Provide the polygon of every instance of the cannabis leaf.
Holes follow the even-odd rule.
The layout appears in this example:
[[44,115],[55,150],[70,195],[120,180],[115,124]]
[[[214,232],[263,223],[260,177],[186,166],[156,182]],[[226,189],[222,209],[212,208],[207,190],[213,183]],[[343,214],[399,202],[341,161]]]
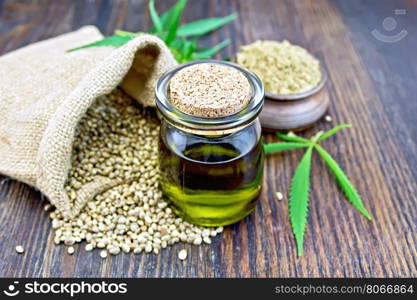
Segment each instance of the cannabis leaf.
[[[203,19],[182,25],[180,25],[181,16],[187,3],[187,0],[179,0],[160,16],[155,7],[155,0],[150,0],[148,6],[153,26],[149,31],[149,33],[157,36],[162,39],[169,48],[179,63],[187,62],[192,60],[207,59],[211,58],[217,53],[230,44],[230,40],[226,40],[211,48],[199,48],[197,44],[197,39],[202,36],[221,27],[237,18],[237,14],[233,14],[223,17]],[[91,47],[106,46],[118,47],[123,45],[141,34],[140,32],[137,33],[119,30],[116,30],[113,36],[106,37],[99,41],[68,50],[68,52]],[[189,37],[194,37],[191,39],[186,39]]]
[[[174,21],[174,16],[177,9],[178,11],[178,2],[172,6],[165,12],[160,16],[160,20],[162,24],[163,28],[163,31],[168,31],[171,26],[172,28]],[[149,33],[154,34],[158,32],[159,32],[154,23],[154,25],[149,31]]]
[[204,19],[190,23],[184,25],[178,28],[177,35],[181,37],[196,36],[204,35],[219,28],[228,23],[236,19],[238,15],[235,13],[228,16],[220,18],[210,18]]
[[224,41],[211,48],[207,48],[202,50],[202,51],[195,53],[196,54],[192,57],[195,59],[208,59],[212,57],[218,52],[230,44],[230,40],[228,39]]
[[133,39],[133,36],[123,35],[125,36],[117,35],[114,35],[103,38],[102,40],[88,44],[78,47],[67,50],[67,52],[70,52],[86,48],[94,47],[107,46],[119,47],[125,44],[132,39]]
[[156,11],[155,6],[154,0],[150,0],[149,3],[149,9],[151,18],[153,23],[156,28],[157,32],[161,32],[163,31],[163,27],[160,19]]
[[280,133],[276,133],[277,136],[281,139],[285,141],[296,142],[304,143],[308,143],[310,142],[309,140],[298,136],[292,135],[287,135]]
[[294,149],[299,148],[304,148],[308,146],[308,144],[292,143],[286,143],[276,142],[278,143],[264,144],[264,147],[265,153],[271,153],[281,151]]
[[174,6],[170,20],[170,22],[168,25],[168,33],[165,39],[164,40],[167,46],[171,46],[170,45],[174,40],[176,36],[176,32],[177,32],[180,21],[180,18],[183,11],[186,5],[187,1],[188,0],[179,0]]
[[142,34],[143,33],[136,33],[120,30],[115,30],[114,33],[114,35],[121,36],[127,36],[133,38],[134,38]]
[[289,206],[290,220],[297,246],[297,252],[299,256],[302,254],[305,229],[308,215],[308,198],[310,183],[310,179],[311,159],[313,150],[316,150],[335,177],[338,184],[344,193],[349,202],[361,213],[369,220],[373,219],[366,209],[358,193],[346,175],[337,163],[323,147],[317,143],[330,137],[342,129],[351,127],[350,123],[337,126],[326,132],[320,131],[308,139],[293,135],[287,135],[277,132],[277,136],[287,142],[280,142],[269,144],[264,144],[264,149],[266,153],[270,153],[299,148],[307,148],[307,149],[294,174],[291,183]]
[[372,220],[372,218],[364,206],[362,201],[358,193],[343,171],[336,162],[325,149],[320,146],[317,143],[314,147],[318,152],[329,168],[336,178],[337,181],[347,198],[357,210],[361,212],[367,219]]
[[353,126],[350,124],[342,124],[337,126],[336,126],[330,130],[321,135],[321,138],[320,136],[319,141],[325,140],[326,139],[333,135],[339,131],[344,128],[350,128]]
[[289,203],[290,220],[292,225],[294,235],[297,243],[298,255],[301,256],[303,247],[303,241],[308,213],[308,199],[310,183],[311,155],[312,157],[312,146],[309,146],[298,166],[291,181],[291,187]]

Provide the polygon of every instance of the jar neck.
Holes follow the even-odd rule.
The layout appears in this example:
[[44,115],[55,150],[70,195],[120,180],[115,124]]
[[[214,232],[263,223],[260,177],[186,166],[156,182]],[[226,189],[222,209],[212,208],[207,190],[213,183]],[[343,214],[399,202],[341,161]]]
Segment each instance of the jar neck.
[[[155,92],[156,100],[156,105],[160,116],[170,124],[184,131],[199,135],[218,136],[229,134],[241,130],[255,121],[263,107],[264,93],[263,85],[260,79],[253,73],[235,64],[229,62],[214,60],[204,60],[200,61],[195,61],[178,66],[162,75],[157,83]],[[212,118],[200,117],[186,114],[174,107],[169,98],[169,83],[172,77],[180,70],[189,66],[202,63],[215,64],[219,64],[234,68],[242,73],[247,79],[251,87],[252,92],[251,97],[247,105],[239,111],[231,115],[217,118]]]
[[194,129],[177,124],[175,124],[171,123],[168,119],[164,118],[163,117],[164,122],[168,123],[169,125],[174,127],[184,132],[186,132],[192,134],[201,136],[214,137],[219,137],[228,135],[242,130],[252,125],[257,122],[259,122],[259,118],[256,118],[250,122],[243,125],[238,126],[227,129],[218,129],[208,130],[206,129],[202,130]]

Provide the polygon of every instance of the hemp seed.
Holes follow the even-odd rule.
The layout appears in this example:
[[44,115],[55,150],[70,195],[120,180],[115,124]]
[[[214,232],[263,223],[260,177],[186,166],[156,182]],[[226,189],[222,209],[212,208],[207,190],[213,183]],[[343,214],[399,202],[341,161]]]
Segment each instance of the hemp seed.
[[15,249],[18,254],[23,254],[24,252],[25,251],[23,246],[19,245],[15,247]]
[[85,252],[86,250],[88,252],[93,250],[93,245],[91,244],[86,244],[85,248]]
[[108,254],[106,250],[102,250],[101,252],[100,250],[100,257],[104,259],[107,258]]
[[187,257],[187,250],[185,249],[181,249],[178,253],[178,258],[181,260],[185,260]]
[[202,239],[201,236],[199,236],[195,238],[193,242],[194,245],[199,245],[202,243]]

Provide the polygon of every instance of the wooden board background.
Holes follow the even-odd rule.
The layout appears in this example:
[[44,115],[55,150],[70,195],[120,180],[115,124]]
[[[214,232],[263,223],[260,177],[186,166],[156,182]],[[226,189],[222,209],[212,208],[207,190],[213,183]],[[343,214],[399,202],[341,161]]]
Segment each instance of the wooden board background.
[[[203,40],[202,44],[211,45],[229,37],[234,43],[222,52],[219,58],[233,55],[240,45],[259,39],[290,40],[305,47],[322,59],[329,73],[330,81],[328,85],[332,102],[329,112],[333,119],[333,124],[321,122],[303,134],[307,136],[320,129],[328,129],[334,124],[354,123],[354,129],[346,130],[323,143],[341,165],[352,180],[374,218],[374,222],[368,222],[355,211],[335,185],[333,178],[316,156],[312,167],[311,205],[303,257],[297,258],[295,245],[288,219],[287,200],[279,202],[273,197],[277,191],[287,193],[292,173],[302,155],[302,150],[268,156],[263,190],[259,205],[254,213],[243,221],[227,228],[221,237],[215,238],[213,244],[200,247],[185,245],[189,252],[188,260],[180,263],[176,254],[183,244],[163,251],[160,255],[121,255],[105,260],[100,259],[97,251],[88,253],[76,246],[76,255],[67,255],[64,246],[54,246],[50,222],[42,208],[47,203],[38,192],[23,184],[2,177],[0,192],[0,276],[21,277],[111,276],[118,277],[394,277],[417,276],[417,198],[416,194],[417,156],[416,138],[417,92],[417,5],[416,1],[303,0],[293,1],[242,0],[202,1],[192,0],[187,7],[183,20],[190,21],[203,17],[224,15],[239,11],[239,20]],[[150,20],[145,1],[46,1],[0,0],[0,53],[3,54],[33,42],[71,31],[87,24],[95,24],[104,34],[109,34],[116,28],[137,31],[149,28]],[[409,34],[402,40],[395,43],[383,43],[370,34],[374,28],[385,34],[395,34],[404,28]],[[383,31],[382,22],[388,16],[395,17],[398,27],[391,32]],[[25,245],[25,255],[17,255],[14,249],[17,244]],[[156,1],[160,11],[168,7],[173,1]],[[395,9],[406,9],[406,15],[395,15]],[[272,135],[266,135],[268,141],[276,140]]]

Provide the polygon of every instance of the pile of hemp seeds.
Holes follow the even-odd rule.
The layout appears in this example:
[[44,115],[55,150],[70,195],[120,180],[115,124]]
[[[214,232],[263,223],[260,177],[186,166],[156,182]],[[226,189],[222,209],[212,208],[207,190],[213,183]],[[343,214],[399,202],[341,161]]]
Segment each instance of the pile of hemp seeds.
[[[127,178],[136,178],[136,179],[111,188],[98,195],[88,203],[77,217],[67,220],[56,210],[49,213],[55,233],[54,241],[57,245],[62,243],[68,246],[68,254],[74,254],[74,244],[85,241],[85,251],[91,251],[96,248],[100,249],[100,256],[105,259],[109,254],[114,255],[131,252],[138,254],[142,252],[159,254],[160,250],[180,242],[198,245],[203,243],[210,244],[212,238],[223,231],[223,227],[207,228],[191,224],[176,216],[163,198],[158,185],[158,146],[159,122],[152,112],[142,107],[120,89],[116,89],[112,93],[98,98],[83,117],[77,128],[72,153],[72,167],[69,173],[66,189],[71,201],[75,200],[77,192],[82,186],[92,181],[95,176],[102,176],[123,181]],[[178,254],[179,259],[184,260],[187,256],[186,250],[182,249]],[[51,210],[51,205],[45,205],[45,210]]]

